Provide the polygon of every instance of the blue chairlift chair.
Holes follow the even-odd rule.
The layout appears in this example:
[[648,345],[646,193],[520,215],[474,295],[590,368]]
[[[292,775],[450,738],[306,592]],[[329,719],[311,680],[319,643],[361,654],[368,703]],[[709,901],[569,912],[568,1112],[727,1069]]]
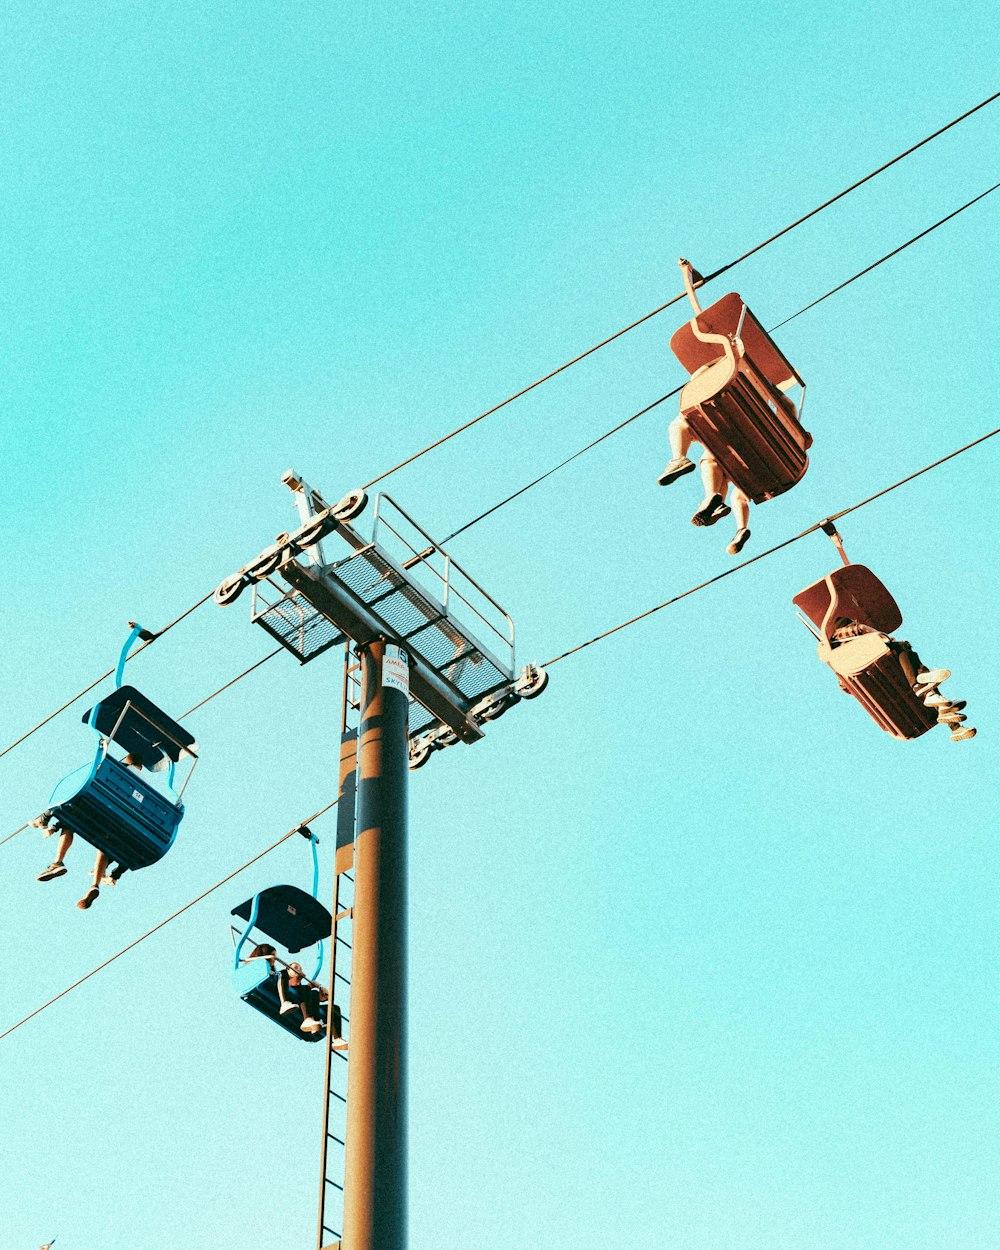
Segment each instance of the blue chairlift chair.
[[[232,986],[242,1000],[301,1040],[315,1042],[325,1039],[325,1030],[313,1033],[301,1032],[302,1015],[298,1011],[281,1014],[276,972],[272,972],[268,959],[260,956],[241,961],[242,951],[254,928],[292,955],[316,945],[317,949],[315,965],[308,980],[316,984],[324,962],[324,943],[333,933],[333,919],[330,913],[316,898],[318,883],[318,860],[315,836],[304,827],[300,832],[310,840],[313,858],[313,890],[311,894],[296,886],[282,884],[265,888],[233,909],[231,913],[247,923],[235,947],[232,974]],[[321,1019],[324,1025],[332,1018],[335,1039],[341,1037],[341,1016],[338,1006],[320,1002]],[[287,961],[278,955],[275,962],[287,967]]]
[[[62,779],[55,787],[48,808],[63,828],[77,834],[124,869],[133,870],[149,866],[163,857],[172,845],[184,811],[181,792],[175,790],[175,768],[182,759],[197,760],[197,745],[192,735],[132,686],[121,685],[124,665],[132,645],[139,637],[153,637],[136,624],[120,654],[114,692],[99,702],[82,717],[99,739],[93,760]],[[164,789],[160,790],[109,752],[111,743],[137,758],[145,771],[166,773]]]

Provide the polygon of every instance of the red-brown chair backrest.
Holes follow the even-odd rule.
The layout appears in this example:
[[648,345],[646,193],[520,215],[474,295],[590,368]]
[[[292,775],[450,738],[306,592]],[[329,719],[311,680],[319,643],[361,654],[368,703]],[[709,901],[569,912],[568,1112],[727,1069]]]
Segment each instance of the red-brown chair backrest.
[[[746,354],[773,385],[782,389],[802,380],[749,309],[747,307],[740,333]],[[697,369],[719,358],[722,353],[717,344],[703,342],[695,336],[690,320],[676,331],[670,341],[671,350],[689,373],[694,374]],[[745,305],[739,293],[731,292],[698,314],[696,319],[701,332],[731,336],[736,333]]]
[[850,564],[837,567],[827,578],[821,579],[797,594],[792,601],[819,629],[823,629],[831,603],[830,583],[832,583],[836,604],[827,624],[827,637],[833,632],[835,618],[842,616],[885,633],[891,633],[902,624],[902,614],[891,594],[876,576],[865,566]]

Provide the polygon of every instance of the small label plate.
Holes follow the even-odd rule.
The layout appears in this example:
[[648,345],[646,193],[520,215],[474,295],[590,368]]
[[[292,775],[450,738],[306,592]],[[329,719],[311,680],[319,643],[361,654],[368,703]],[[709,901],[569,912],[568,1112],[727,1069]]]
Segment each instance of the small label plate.
[[396,689],[407,695],[409,694],[409,659],[407,651],[402,647],[391,644],[386,644],[382,670],[382,682],[383,688]]

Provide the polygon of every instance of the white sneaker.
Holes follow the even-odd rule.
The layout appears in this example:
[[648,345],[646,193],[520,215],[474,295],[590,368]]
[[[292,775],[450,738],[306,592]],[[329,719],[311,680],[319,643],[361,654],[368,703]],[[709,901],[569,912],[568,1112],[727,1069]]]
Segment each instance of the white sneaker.
[[658,485],[667,486],[680,477],[695,470],[696,464],[686,457],[678,457],[670,461],[658,478]]
[[951,700],[937,692],[933,692],[924,697],[923,701],[926,706],[933,708],[943,709],[951,706]]
[[951,740],[956,742],[973,738],[976,734],[976,729],[972,727],[963,726],[959,726],[951,731]]
[[936,669],[918,673],[914,685],[915,692],[921,696],[935,691],[937,687],[951,676],[951,671],[946,669]]
[[300,1031],[308,1033],[316,1033],[322,1031],[323,1027],[322,1022],[313,1018],[306,1018],[300,1026]]
[[37,875],[36,880],[44,882],[61,876],[66,874],[68,870],[61,861],[55,861],[45,869],[41,873]]
[[743,527],[737,530],[733,540],[727,547],[727,553],[731,555],[739,554],[751,535],[751,531],[747,527]]
[[285,1014],[296,1009],[297,1005],[296,1003],[289,1001],[283,1003],[280,1007],[279,1014]]

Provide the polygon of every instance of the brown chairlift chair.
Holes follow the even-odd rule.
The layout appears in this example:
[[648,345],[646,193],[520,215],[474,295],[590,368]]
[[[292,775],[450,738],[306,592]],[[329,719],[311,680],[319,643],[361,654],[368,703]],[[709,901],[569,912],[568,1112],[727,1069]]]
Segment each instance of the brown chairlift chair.
[[[842,689],[854,697],[883,730],[900,739],[912,739],[923,735],[937,723],[937,713],[916,695],[894,651],[881,635],[893,633],[902,623],[901,611],[883,583],[865,566],[847,563],[795,595],[792,601],[818,630],[818,655],[836,674]],[[831,639],[837,618],[845,617],[880,632],[864,634],[832,646]]]
[[691,263],[680,259],[686,291],[697,315],[675,332],[670,341],[671,351],[692,376],[680,395],[680,413],[687,421],[694,440],[717,460],[727,478],[757,504],[790,490],[805,474],[812,437],[800,424],[798,410],[784,392],[797,385],[805,389],[805,384],[737,293],[729,293],[702,312],[696,297]]

